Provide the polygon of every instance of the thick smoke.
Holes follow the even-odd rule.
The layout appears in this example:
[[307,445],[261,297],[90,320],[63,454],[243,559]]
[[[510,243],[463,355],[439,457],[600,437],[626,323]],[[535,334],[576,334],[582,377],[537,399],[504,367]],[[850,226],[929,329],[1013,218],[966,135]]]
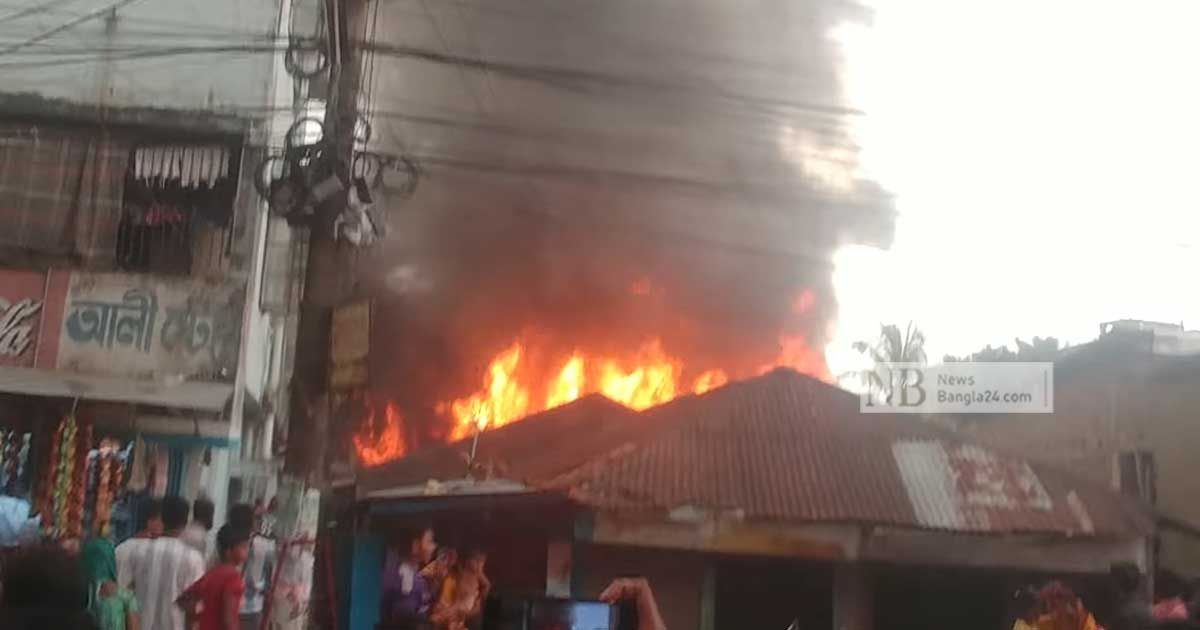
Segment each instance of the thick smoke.
[[[487,44],[446,42],[452,53],[504,61],[486,73],[399,59],[376,72],[377,109],[393,110],[374,119],[381,150],[409,154],[422,166],[421,185],[412,199],[383,201],[391,233],[386,243],[360,260],[364,290],[377,297],[371,378],[376,395],[397,402],[417,441],[444,436],[447,419],[437,413],[437,404],[478,390],[487,361],[517,338],[529,343],[522,370],[542,383],[577,348],[591,355],[628,356],[648,339],[661,338],[665,352],[684,361],[684,381],[710,368],[723,368],[733,378],[749,376],[778,356],[780,335],[802,334],[820,349],[835,313],[829,259],[837,245],[864,232],[858,191],[832,191],[806,178],[806,162],[848,144],[829,29],[842,19],[832,2],[676,3],[665,2],[573,4],[570,20],[559,8],[516,20],[504,12],[458,14]],[[565,76],[512,70],[549,65],[579,69]],[[379,32],[404,23],[404,15],[388,16],[386,5]],[[807,289],[816,299],[800,313],[794,301]],[[801,129],[807,145],[782,146]],[[390,103],[405,103],[404,116],[395,113]]]

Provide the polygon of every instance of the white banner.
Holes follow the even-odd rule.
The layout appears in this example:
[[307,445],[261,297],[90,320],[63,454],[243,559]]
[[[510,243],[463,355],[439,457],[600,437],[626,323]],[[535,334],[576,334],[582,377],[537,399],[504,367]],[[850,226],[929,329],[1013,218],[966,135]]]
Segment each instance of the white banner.
[[930,366],[913,363],[892,363],[879,365],[867,377],[868,390],[861,395],[860,409],[864,413],[986,413],[991,414],[1014,413],[1053,413],[1053,363],[997,362],[955,362]]

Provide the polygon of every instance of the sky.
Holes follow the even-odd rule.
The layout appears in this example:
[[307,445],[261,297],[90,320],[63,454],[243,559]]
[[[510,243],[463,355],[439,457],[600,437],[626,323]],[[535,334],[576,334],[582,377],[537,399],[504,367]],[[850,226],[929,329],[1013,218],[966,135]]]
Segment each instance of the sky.
[[862,148],[860,170],[896,195],[897,218],[894,245],[887,251],[853,245],[836,253],[834,282],[840,314],[827,357],[835,375],[862,366],[850,343],[877,337],[880,323],[915,323],[926,333],[929,360],[1013,342],[1013,337],[1052,336],[1073,344],[1095,339],[1101,322],[1127,318],[1183,323],[1190,329],[1200,328],[1200,86],[1196,77],[1200,54],[1200,0],[1084,1],[1064,0],[875,0],[872,25],[841,27],[832,35],[843,43],[846,85],[851,101],[867,113],[856,123],[856,136]]

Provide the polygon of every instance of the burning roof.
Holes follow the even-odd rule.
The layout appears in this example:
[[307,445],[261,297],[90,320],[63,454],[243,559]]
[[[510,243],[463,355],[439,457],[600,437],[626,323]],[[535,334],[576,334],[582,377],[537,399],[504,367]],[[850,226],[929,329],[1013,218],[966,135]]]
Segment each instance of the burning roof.
[[[740,513],[747,521],[854,523],[969,533],[1046,533],[1067,536],[1129,537],[1150,531],[1150,522],[1143,510],[1120,495],[1049,468],[969,444],[914,417],[859,414],[855,395],[789,369],[780,370],[637,412],[593,395],[481,436],[474,475],[520,482],[531,488],[565,493],[578,503],[602,511],[666,513],[683,508]],[[433,448],[360,474],[361,490],[420,485],[432,478],[442,481],[466,477],[468,441]]]

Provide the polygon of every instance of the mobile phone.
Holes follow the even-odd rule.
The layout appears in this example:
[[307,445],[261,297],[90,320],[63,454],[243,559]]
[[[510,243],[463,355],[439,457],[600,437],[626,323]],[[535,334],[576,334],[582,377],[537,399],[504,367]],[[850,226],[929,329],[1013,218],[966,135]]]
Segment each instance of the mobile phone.
[[529,607],[528,630],[618,630],[619,616],[618,608],[604,602],[594,600],[562,599],[545,598],[532,600]]

